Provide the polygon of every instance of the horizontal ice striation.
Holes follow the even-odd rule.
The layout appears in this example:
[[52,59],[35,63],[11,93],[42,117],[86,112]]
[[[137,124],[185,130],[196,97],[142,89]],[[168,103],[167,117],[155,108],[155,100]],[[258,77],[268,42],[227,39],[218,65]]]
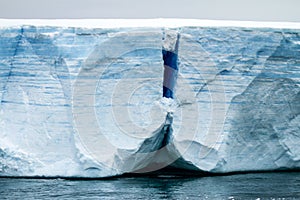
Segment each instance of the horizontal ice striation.
[[[300,66],[300,29],[225,27],[136,28],[75,28],[44,26],[25,26],[5,26],[0,29],[0,176],[97,177],[106,177],[131,172],[151,172],[170,165],[177,168],[218,173],[227,172],[290,169],[299,169],[300,165]],[[178,72],[173,93],[174,99],[163,97],[164,60],[162,50],[173,51],[177,42]]]

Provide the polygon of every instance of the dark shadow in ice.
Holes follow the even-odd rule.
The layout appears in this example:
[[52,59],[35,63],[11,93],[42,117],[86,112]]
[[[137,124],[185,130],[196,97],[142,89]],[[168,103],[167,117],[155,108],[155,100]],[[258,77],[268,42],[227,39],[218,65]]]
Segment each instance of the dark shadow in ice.
[[164,147],[169,144],[172,133],[172,128],[171,126],[173,119],[170,113],[168,113],[166,117],[165,123],[158,129],[152,137],[146,139],[142,144],[138,150],[137,153],[147,153],[156,151],[163,148]]

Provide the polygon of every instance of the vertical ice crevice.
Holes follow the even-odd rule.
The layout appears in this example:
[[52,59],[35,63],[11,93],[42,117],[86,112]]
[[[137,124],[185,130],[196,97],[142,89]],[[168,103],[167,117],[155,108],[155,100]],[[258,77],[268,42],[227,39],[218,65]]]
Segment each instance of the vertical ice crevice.
[[178,32],[173,30],[169,30],[164,32],[163,43],[163,47],[162,51],[164,66],[163,88],[163,97],[168,98],[174,98],[175,88],[178,72],[178,52],[179,38],[179,34]]
[[173,110],[175,94],[175,89],[178,73],[178,56],[179,38],[180,36],[177,30],[165,30],[163,34],[163,44],[162,53],[164,66],[163,87],[163,100],[165,104],[167,112],[166,120],[165,124],[163,128],[164,132],[164,138],[162,142],[161,147],[168,145],[171,139],[172,131],[173,114],[174,108]]

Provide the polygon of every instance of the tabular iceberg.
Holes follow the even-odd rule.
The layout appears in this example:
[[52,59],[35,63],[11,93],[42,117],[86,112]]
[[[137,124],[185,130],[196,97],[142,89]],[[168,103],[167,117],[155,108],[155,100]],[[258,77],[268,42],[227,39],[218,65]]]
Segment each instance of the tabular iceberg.
[[[97,25],[90,25],[91,21],[83,20],[87,25],[76,26],[76,19],[69,24],[55,20],[51,26],[44,21],[39,22],[0,20],[0,176],[94,177],[104,177],[133,172],[138,173],[150,172],[170,166],[175,168],[216,173],[287,169],[300,169],[300,71],[300,24],[287,25],[283,24],[236,23],[210,21],[174,20],[155,20],[159,25],[143,25],[143,19],[136,24],[131,24],[133,20],[124,20],[121,28],[117,23],[108,27]],[[124,22],[130,22],[128,28]]]

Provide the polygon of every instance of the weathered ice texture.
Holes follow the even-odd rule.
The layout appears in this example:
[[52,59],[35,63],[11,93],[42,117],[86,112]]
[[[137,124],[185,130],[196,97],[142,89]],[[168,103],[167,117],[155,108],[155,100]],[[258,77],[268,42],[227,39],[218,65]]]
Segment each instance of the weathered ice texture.
[[[300,29],[274,28],[258,28],[215,26],[169,27],[143,27],[141,23],[138,28],[96,28],[26,25],[13,26],[0,24],[0,176],[103,177],[118,175],[130,172],[139,173],[156,171],[167,166],[183,169],[217,173],[248,171],[290,169],[300,169]],[[163,95],[163,88],[171,91],[172,95]],[[177,65],[173,69],[168,63]]]

